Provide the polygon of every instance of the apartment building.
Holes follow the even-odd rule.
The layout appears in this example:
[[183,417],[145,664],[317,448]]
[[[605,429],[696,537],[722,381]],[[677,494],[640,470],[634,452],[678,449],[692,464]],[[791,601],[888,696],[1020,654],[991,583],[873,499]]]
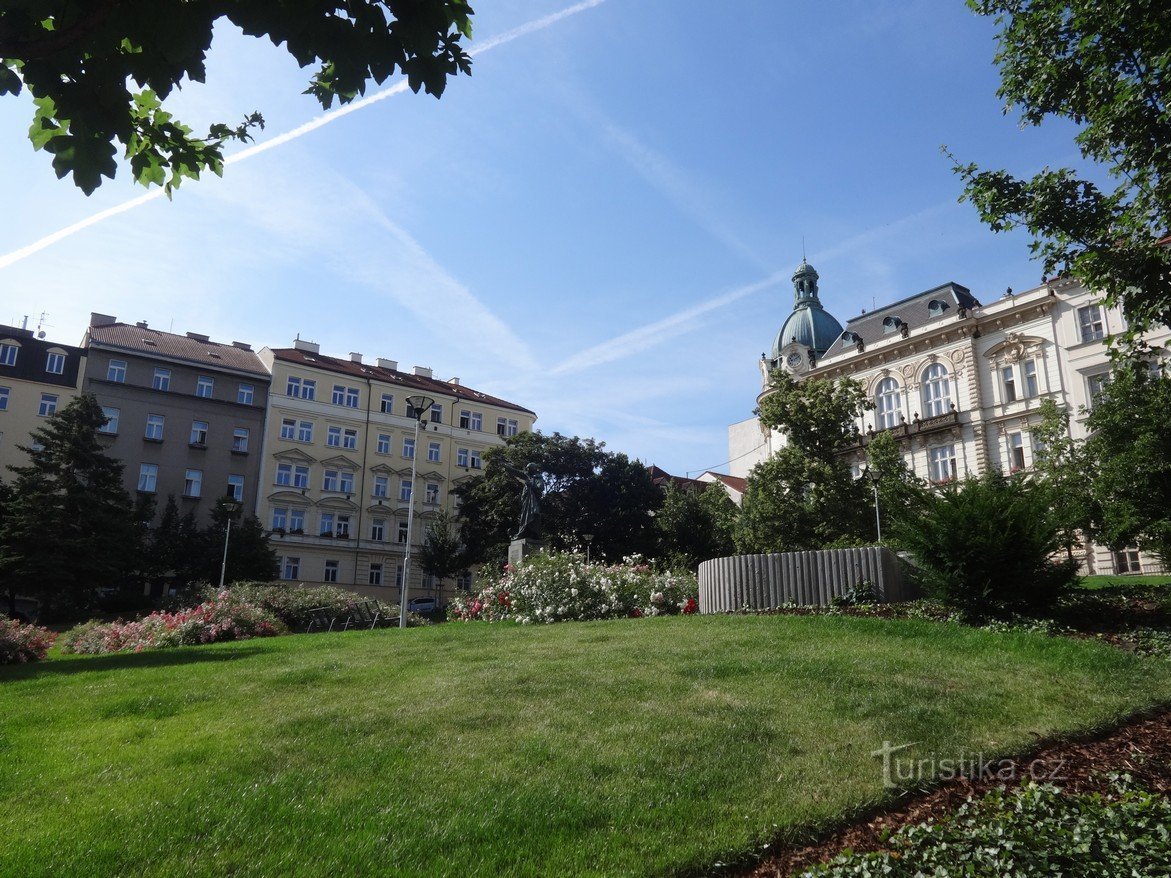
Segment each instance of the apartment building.
[[260,474],[260,449],[271,378],[257,353],[246,342],[219,343],[196,331],[180,335],[149,328],[147,323],[122,324],[112,316],[93,313],[81,347],[87,354],[81,389],[96,396],[108,418],[101,432],[108,444],[107,453],[123,462],[125,487],[132,494],[151,495],[157,499],[156,515],[161,515],[168,497],[175,497],[181,514],[193,512],[199,524],[206,524],[214,505],[229,492],[248,507],[253,505]]
[[[367,364],[357,352],[344,359],[323,355],[318,344],[298,339],[290,348],[262,348],[258,355],[272,377],[256,512],[271,532],[283,579],[311,584],[334,584],[391,601],[400,599],[408,531],[416,553],[429,525],[443,508],[456,514],[452,490],[480,472],[485,451],[522,431],[530,431],[537,416],[531,410],[462,385],[457,378],[437,380],[430,369],[418,366],[401,372],[396,361],[381,358]],[[409,595],[448,599],[456,583],[439,583],[412,564]],[[406,400],[420,394],[434,401],[425,412],[415,413]],[[414,495],[414,526],[407,516]]]
[[46,340],[44,334],[23,328],[0,325],[0,481],[11,481],[13,475],[6,467],[25,465],[28,457],[18,446],[29,446],[31,432],[41,426],[46,418],[67,405],[77,394],[78,376],[83,367],[84,351],[80,348]]
[[[768,354],[759,361],[763,386],[758,402],[769,392],[768,375],[774,369],[781,368],[795,376],[859,380],[876,407],[858,420],[859,441],[847,452],[857,473],[866,465],[866,446],[877,433],[888,432],[899,440],[908,466],[923,479],[937,484],[998,468],[1005,473],[1030,469],[1038,452],[1031,431],[1038,424],[1040,403],[1049,398],[1071,412],[1071,434],[1084,439],[1086,413],[1108,379],[1110,361],[1104,340],[1125,328],[1120,309],[1105,307],[1099,297],[1072,280],[1058,279],[1020,293],[1009,291],[986,306],[960,284],[948,283],[854,317],[842,329],[817,300],[817,272],[805,262],[794,273],[795,304]],[[785,439],[753,418],[728,427],[730,474],[741,477],[780,448]],[[1115,553],[1101,546],[1090,546],[1083,560],[1087,573],[1153,572],[1161,568],[1156,560],[1131,549]],[[1148,340],[1167,347],[1171,334],[1164,330]]]

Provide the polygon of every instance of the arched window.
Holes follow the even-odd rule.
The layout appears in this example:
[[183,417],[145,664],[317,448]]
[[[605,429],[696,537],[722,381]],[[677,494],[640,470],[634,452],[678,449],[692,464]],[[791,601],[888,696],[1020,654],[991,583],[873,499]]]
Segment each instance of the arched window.
[[875,393],[876,412],[879,430],[888,429],[898,426],[901,413],[900,389],[897,381],[891,377],[887,377],[878,384]]
[[949,376],[946,367],[939,363],[933,363],[924,371],[922,380],[923,416],[929,418],[945,414],[949,411],[951,402]]

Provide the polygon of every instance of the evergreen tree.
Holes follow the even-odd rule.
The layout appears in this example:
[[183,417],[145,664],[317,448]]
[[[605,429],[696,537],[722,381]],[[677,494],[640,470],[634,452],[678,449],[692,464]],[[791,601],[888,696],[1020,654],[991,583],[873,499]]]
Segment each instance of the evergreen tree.
[[48,615],[60,615],[89,608],[99,588],[119,588],[136,565],[136,552],[130,550],[138,544],[133,505],[122,485],[122,465],[105,454],[97,432],[107,419],[95,397],[86,393],[47,419],[45,425],[31,433],[32,446],[20,446],[29,456],[29,464],[10,468],[15,476],[0,531],[0,571],[11,596],[16,593],[40,597]]
[[419,554],[420,566],[424,573],[438,577],[440,581],[457,575],[468,569],[469,565],[466,549],[453,520],[447,510],[442,510],[428,527]]

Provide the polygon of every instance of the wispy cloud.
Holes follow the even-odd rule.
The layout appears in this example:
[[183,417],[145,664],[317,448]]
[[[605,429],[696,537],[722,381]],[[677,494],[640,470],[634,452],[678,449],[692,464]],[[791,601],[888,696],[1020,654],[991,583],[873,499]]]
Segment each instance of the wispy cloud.
[[553,374],[573,373],[632,356],[700,327],[699,318],[761,291],[771,288],[785,279],[787,271],[778,271],[761,280],[729,291],[660,320],[643,326],[586,349],[566,359],[552,370]]
[[[225,158],[225,165],[237,164],[290,142],[353,113],[406,91],[408,87],[406,80],[402,79],[386,89],[323,113],[287,132],[237,151]],[[0,256],[0,269],[10,266],[88,228],[164,196],[163,189],[156,189],[94,214],[37,240]],[[528,35],[545,29],[581,12],[600,5],[605,0],[585,0],[567,8],[531,21],[486,40],[469,50],[469,54],[476,56]]]

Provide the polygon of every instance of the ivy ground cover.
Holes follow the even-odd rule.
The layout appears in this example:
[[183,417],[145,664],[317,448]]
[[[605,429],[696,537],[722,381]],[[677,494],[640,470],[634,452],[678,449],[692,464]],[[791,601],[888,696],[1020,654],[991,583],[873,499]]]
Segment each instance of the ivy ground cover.
[[1097,643],[1025,633],[998,633],[927,621],[830,617],[670,617],[545,626],[455,625],[256,640],[131,655],[69,657],[0,671],[0,875],[43,875],[656,875],[702,869],[749,852],[764,841],[840,820],[887,796],[875,751],[888,740],[947,757],[1020,753],[1039,740],[1112,723],[1125,714],[1171,698],[1171,666]]

